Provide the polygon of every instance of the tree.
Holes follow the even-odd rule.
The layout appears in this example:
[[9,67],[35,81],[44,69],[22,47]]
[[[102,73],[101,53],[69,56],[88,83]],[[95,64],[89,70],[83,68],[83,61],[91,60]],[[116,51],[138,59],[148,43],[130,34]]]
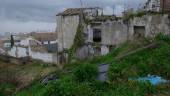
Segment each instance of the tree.
[[11,42],[10,40],[11,44],[11,49],[14,45],[14,39],[12,34],[11,36]]

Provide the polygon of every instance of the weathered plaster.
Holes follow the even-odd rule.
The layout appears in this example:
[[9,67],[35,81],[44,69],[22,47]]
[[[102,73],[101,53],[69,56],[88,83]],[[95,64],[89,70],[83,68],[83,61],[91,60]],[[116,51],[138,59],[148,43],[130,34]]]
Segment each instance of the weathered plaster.
[[79,22],[79,15],[74,15],[72,16],[57,16],[57,30],[59,45],[59,51],[62,51],[64,47],[65,48],[67,49],[71,48],[72,44],[73,45],[74,40],[77,30],[77,29]]

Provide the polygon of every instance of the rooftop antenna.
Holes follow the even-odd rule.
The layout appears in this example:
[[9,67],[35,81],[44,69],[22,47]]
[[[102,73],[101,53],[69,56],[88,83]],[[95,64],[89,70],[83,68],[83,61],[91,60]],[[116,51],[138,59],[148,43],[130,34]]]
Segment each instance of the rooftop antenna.
[[113,17],[115,13],[115,6],[113,6]]
[[82,0],[80,0],[81,8],[81,15],[84,21],[85,21],[85,17],[83,11],[83,4]]
[[124,4],[124,11],[125,13],[128,9],[128,6],[125,1],[126,0],[123,0]]
[[83,8],[83,4],[82,0],[80,0],[81,8]]

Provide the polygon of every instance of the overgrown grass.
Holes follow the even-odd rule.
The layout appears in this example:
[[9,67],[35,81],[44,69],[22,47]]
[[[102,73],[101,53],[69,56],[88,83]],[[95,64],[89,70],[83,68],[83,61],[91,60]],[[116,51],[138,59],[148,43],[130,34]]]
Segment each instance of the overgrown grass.
[[[51,66],[39,61],[33,61],[28,64],[22,65],[8,64],[4,62],[0,63],[0,91],[1,91],[0,93],[7,94],[5,95],[1,95],[4,96],[11,96],[8,94],[11,94],[15,92],[17,90],[24,88],[28,86],[33,82],[36,80],[39,80],[40,78],[57,71],[59,69],[55,66]],[[12,88],[9,88],[11,87],[6,85],[12,85]],[[31,96],[30,94],[29,96]],[[8,87],[5,87],[6,86]]]
[[0,96],[8,96],[12,94],[14,91],[15,93],[15,85],[7,83],[2,83],[4,84],[0,84]]
[[127,14],[128,15],[123,18],[125,22],[126,21],[130,21],[129,20],[134,18],[137,17],[141,17],[147,14],[149,12],[144,11],[140,11],[140,12],[131,13]]
[[[158,94],[161,96],[169,96],[170,94],[170,84],[164,84],[156,86],[151,85],[149,82],[143,82],[129,81],[128,78],[133,77],[137,77],[146,76],[149,74],[158,75],[163,77],[166,79],[170,79],[170,63],[169,65],[170,57],[170,37],[168,36],[163,35],[159,34],[155,39],[153,42],[157,42],[159,47],[155,48],[151,48],[140,51],[125,57],[124,58],[120,60],[116,60],[115,57],[144,46],[151,42],[148,42],[144,44],[131,43],[127,43],[120,45],[120,47],[113,49],[112,52],[105,56],[92,59],[92,60],[81,61],[65,66],[64,70],[62,71],[70,71],[61,75],[60,79],[59,80],[50,82],[47,86],[38,83],[33,85],[28,89],[22,91],[17,94],[17,96],[157,96]],[[109,81],[108,83],[104,83],[100,82],[94,78],[96,75],[96,67],[93,66],[95,66],[102,63],[109,63],[110,65],[109,71],[108,73],[109,77]],[[90,79],[88,78],[92,77],[93,79],[88,80]],[[83,65],[85,64],[86,66]]]
[[45,94],[47,90],[46,89],[44,85],[38,82],[36,82],[30,85],[31,87],[25,89],[17,93],[16,96],[44,96],[44,92]]
[[[124,59],[117,61],[115,59],[114,63],[113,61],[110,67],[110,71],[109,73],[110,79],[114,81],[114,79],[120,79],[127,80],[129,76],[130,77],[134,77],[147,76],[148,74],[152,74],[162,76],[165,78],[170,79],[170,63],[169,65],[170,57],[170,49],[169,36],[158,35],[156,38],[156,42],[158,42],[158,48],[152,49],[145,49],[129,56],[126,56]],[[161,44],[160,42],[161,40]]]

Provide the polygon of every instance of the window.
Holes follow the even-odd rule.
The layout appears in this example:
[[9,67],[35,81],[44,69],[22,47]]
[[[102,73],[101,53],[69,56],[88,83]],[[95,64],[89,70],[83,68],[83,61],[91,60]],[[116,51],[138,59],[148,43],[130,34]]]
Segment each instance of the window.
[[101,42],[101,29],[93,29],[93,41],[96,42]]
[[138,38],[143,38],[145,34],[145,26],[134,26],[134,37],[140,39]]

